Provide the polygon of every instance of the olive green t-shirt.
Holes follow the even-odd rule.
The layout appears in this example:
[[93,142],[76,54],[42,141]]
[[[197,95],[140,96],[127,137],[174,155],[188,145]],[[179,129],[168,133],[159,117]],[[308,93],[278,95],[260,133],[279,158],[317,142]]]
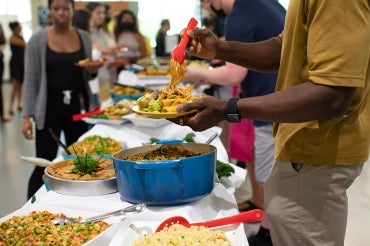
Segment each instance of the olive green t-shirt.
[[276,146],[275,158],[281,161],[294,162],[304,164],[325,165],[332,164],[339,165],[364,163],[367,159],[369,153],[370,121],[370,102],[369,98],[370,74],[370,5],[369,0],[291,0],[287,13],[284,31],[281,36],[282,40],[282,54],[277,86],[277,91],[310,81],[314,83],[333,86],[341,86],[356,87],[356,92],[347,112],[343,116],[326,120],[321,120],[302,123],[275,123],[274,128],[274,134]]

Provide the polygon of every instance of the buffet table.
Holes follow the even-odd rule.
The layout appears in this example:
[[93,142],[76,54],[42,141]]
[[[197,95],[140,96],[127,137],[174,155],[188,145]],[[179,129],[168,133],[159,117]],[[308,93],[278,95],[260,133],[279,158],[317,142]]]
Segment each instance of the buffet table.
[[[244,181],[245,175],[245,170],[234,166],[237,172],[225,181],[216,182],[215,187],[209,195],[195,202],[173,206],[148,206],[143,212],[124,216],[118,216],[105,220],[113,225],[107,231],[85,245],[129,245],[131,241],[143,234],[153,232],[160,222],[169,217],[179,215],[186,217],[190,222],[194,222],[223,217],[229,215],[237,214],[238,210],[233,193],[235,188],[239,186]],[[78,216],[87,217],[97,215],[126,207],[133,204],[121,200],[118,192],[112,194],[97,196],[73,196],[63,195],[50,190],[44,184],[39,190],[32,199],[27,202],[22,208],[9,215],[4,217],[0,221],[2,221],[14,215],[22,215],[34,210],[48,210],[52,212],[61,212],[69,216]],[[150,138],[167,139],[183,139],[185,135],[193,131],[188,127],[176,125],[169,121],[160,125],[140,127],[130,121],[126,121],[119,125],[96,124],[90,130],[80,137],[80,140],[92,135],[99,135],[105,137],[111,137],[119,141],[125,142],[128,148],[139,146],[148,142]],[[244,230],[244,225],[235,225],[225,226],[221,228],[226,234],[233,244],[239,246],[247,246],[248,244]],[[211,136],[215,133],[220,134],[222,129],[215,127],[202,132],[194,132],[195,136],[194,141],[204,143]],[[218,136],[210,143],[217,147],[217,159],[227,162],[228,158],[227,153]],[[63,157],[58,157],[55,161],[61,160]]]

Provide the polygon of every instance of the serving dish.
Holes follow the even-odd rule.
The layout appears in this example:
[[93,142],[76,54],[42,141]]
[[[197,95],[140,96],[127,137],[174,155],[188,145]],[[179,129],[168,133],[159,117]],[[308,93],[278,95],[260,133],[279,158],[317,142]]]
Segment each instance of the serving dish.
[[[146,93],[148,93],[151,91],[147,87],[139,86],[138,85],[124,84],[125,81],[121,82],[118,82],[114,84],[111,92],[111,96],[114,102],[118,102],[125,99],[128,100],[136,100],[141,97]],[[132,77],[133,76],[137,79],[135,74],[132,73]]]
[[168,120],[159,118],[151,118],[147,116],[138,114],[134,113],[136,114],[131,114],[124,116],[123,120],[124,119],[131,121],[135,126],[142,127],[151,127],[153,128],[162,126],[171,123]]
[[[161,221],[147,220],[126,220],[119,225],[119,228],[116,233],[113,237],[109,245],[110,246],[119,246],[124,244],[129,245],[136,239],[140,237],[141,235],[154,233],[155,230]],[[245,246],[249,246],[246,238],[243,224],[239,224],[237,225],[226,226],[215,228],[210,230],[220,230],[224,232],[227,238],[231,241],[232,245]]]
[[112,154],[118,151],[127,147],[127,145],[125,142],[121,142],[109,137],[104,137],[97,135],[91,135],[93,136],[88,136],[82,140],[74,143],[68,147],[69,152],[73,154],[67,154],[64,150],[61,154],[64,159],[75,159],[78,154],[83,156],[87,154],[94,157],[99,158],[107,158],[112,159]]
[[[170,144],[163,144],[147,145],[128,149],[117,152],[113,156],[113,162],[117,177],[117,184],[121,200],[127,201],[133,203],[145,203],[149,205],[171,205],[187,203],[198,200],[208,195],[213,190],[215,181],[216,149],[213,145],[194,143],[182,143]],[[199,155],[177,159],[171,159],[156,161],[140,161],[132,160],[132,156],[160,150],[163,154],[166,148],[172,148],[171,153],[176,152],[175,148],[180,148],[190,152],[197,152]]]
[[[69,209],[58,207],[36,204],[27,205],[0,219],[0,222],[3,222],[15,216],[23,216],[28,214],[34,211],[38,212],[39,211],[47,211],[51,213],[62,213],[67,216],[72,217],[82,217],[84,218],[96,215],[99,213],[79,210]],[[89,246],[106,245],[110,242],[112,238],[117,232],[120,227],[122,217],[112,217],[102,220],[106,222],[111,226],[91,240],[82,245],[84,246]]]
[[[58,193],[67,195],[78,196],[91,196],[108,194],[113,193],[118,191],[117,182],[116,176],[114,175],[111,177],[106,177],[107,175],[103,173],[105,176],[99,179],[95,179],[95,180],[87,178],[81,179],[76,180],[66,176],[65,178],[54,176],[55,170],[60,167],[62,168],[68,166],[72,168],[74,160],[72,159],[69,159],[54,163],[45,168],[44,172],[50,189]],[[107,171],[112,171],[111,163],[111,159],[105,159],[106,162],[108,162],[105,169],[111,169]],[[91,178],[94,175],[90,175]]]
[[125,123],[129,121],[124,118],[118,119],[119,120],[105,119],[89,117],[84,117],[82,120],[87,123],[90,124],[99,124],[112,125],[117,126]]
[[114,102],[116,102],[120,101],[124,99],[131,100],[136,100],[144,95],[144,93],[127,94],[120,94],[112,92],[111,91],[111,96]]

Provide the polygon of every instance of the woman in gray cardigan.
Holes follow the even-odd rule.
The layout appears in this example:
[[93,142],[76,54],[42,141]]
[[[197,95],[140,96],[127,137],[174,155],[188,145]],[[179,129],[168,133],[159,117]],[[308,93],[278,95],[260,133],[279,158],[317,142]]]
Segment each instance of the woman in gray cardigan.
[[[82,134],[88,130],[88,126],[83,122],[72,122],[72,114],[78,114],[83,109],[88,110],[92,99],[88,84],[90,77],[89,71],[75,65],[79,60],[91,58],[92,45],[89,34],[84,31],[75,29],[71,24],[71,19],[73,8],[73,1],[67,0],[60,1],[49,0],[49,9],[53,24],[32,36],[26,47],[25,56],[25,73],[23,87],[23,109],[22,113],[23,119],[22,131],[26,139],[33,139],[33,127],[31,119],[35,122],[35,134],[36,156],[50,160],[56,157],[58,146],[49,133],[50,128],[58,135],[63,131],[66,139],[66,144],[69,145],[76,141]],[[28,188],[28,199],[43,185],[42,177],[44,170],[40,167],[36,167],[30,178]]]

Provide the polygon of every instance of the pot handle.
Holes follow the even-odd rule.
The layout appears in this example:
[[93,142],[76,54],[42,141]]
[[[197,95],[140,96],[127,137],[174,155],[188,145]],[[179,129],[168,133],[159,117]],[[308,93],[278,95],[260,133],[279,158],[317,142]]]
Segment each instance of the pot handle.
[[171,160],[157,161],[153,161],[149,163],[143,162],[135,162],[134,167],[136,169],[156,169],[178,167],[182,167],[183,165],[180,158],[176,160]]
[[160,140],[154,143],[155,144],[174,144],[179,143],[183,143],[186,141],[179,139],[163,139],[165,140]]

